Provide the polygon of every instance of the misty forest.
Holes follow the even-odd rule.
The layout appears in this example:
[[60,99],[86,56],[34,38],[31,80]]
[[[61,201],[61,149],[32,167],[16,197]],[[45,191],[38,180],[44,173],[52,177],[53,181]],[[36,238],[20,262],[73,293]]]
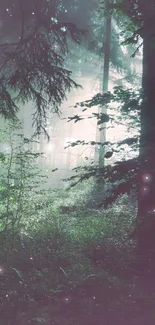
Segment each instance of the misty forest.
[[155,324],[155,116],[155,0],[0,0],[0,196],[0,325],[151,325]]

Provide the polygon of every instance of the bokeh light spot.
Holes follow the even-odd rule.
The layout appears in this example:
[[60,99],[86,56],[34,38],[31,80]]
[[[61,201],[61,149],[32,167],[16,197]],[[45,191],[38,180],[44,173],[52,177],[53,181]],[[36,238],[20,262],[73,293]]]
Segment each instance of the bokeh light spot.
[[143,182],[147,184],[151,182],[152,181],[152,177],[151,174],[147,173],[144,173],[142,176],[142,178]]
[[147,186],[143,186],[142,188],[141,186],[140,193],[143,197],[144,196],[148,194],[149,192],[149,187]]

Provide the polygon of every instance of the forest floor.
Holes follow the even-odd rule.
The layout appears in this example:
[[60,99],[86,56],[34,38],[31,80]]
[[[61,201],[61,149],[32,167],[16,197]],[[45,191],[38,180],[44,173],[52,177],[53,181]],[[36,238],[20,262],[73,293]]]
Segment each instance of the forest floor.
[[54,209],[52,216],[48,220],[46,215],[46,219],[40,219],[38,228],[31,227],[26,234],[8,235],[7,240],[1,238],[0,259],[0,325],[36,325],[40,324],[51,325],[155,325],[155,283],[154,270],[149,268],[145,261],[141,265],[136,254],[135,243],[129,239],[128,235],[131,230],[131,205],[123,201],[119,210],[117,205],[108,211],[93,209],[74,208],[74,205],[60,205],[58,210]]
[[93,274],[75,284],[72,278],[68,275],[64,282],[65,283],[55,290],[49,285],[51,276],[50,269],[37,270],[30,269],[24,272],[22,276],[24,280],[20,279],[20,274],[16,274],[18,271],[12,268],[12,273],[6,270],[1,281],[1,294],[4,293],[3,298],[3,303],[1,307],[1,316],[0,325],[35,325],[39,324],[52,325],[92,325],[96,324],[101,325],[151,325],[155,324],[155,285],[154,274],[150,276],[140,274],[134,275],[134,272],[125,275],[127,270],[121,270],[121,275],[110,275],[110,271],[106,273],[102,268],[98,267],[95,274]]

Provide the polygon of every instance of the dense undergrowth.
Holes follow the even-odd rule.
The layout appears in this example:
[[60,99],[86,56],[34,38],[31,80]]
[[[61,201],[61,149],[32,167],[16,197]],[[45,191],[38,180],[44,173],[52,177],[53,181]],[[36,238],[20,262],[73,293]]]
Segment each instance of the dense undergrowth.
[[[81,325],[86,324],[123,324],[125,318],[126,324],[141,324],[135,321],[137,314],[141,314],[140,309],[144,307],[143,297],[144,293],[139,292],[139,285],[135,284],[138,278],[138,274],[135,267],[135,249],[134,244],[129,237],[135,215],[135,206],[127,196],[120,198],[114,206],[105,211],[101,209],[89,209],[86,203],[87,192],[80,188],[67,193],[63,191],[53,191],[32,196],[29,205],[26,222],[22,221],[22,226],[15,230],[10,228],[7,234],[1,234],[0,264],[1,304],[1,325],[52,324],[77,324]],[[130,322],[126,318],[130,316],[130,310],[134,313]]]
[[86,192],[81,189],[76,189],[68,194],[64,191],[54,191],[35,194],[29,201],[29,209],[25,211],[28,219],[23,220],[19,229],[9,229],[7,234],[2,232],[1,239],[0,262],[1,302],[1,318],[3,325],[28,324],[88,324],[93,316],[100,318],[100,304],[104,302],[108,308],[114,308],[117,297],[122,301],[122,294],[120,290],[120,278],[125,296],[130,276],[131,253],[133,250],[133,246],[128,238],[128,234],[132,224],[132,218],[124,210],[127,205],[127,198],[122,199],[122,208],[118,209],[118,205],[106,211],[86,208]]
[[152,325],[154,321],[154,307],[153,303],[155,289],[152,281],[148,281],[142,274],[137,262],[137,257],[135,243],[129,236],[133,228],[136,214],[136,203],[133,197],[125,196],[119,198],[113,206],[108,209],[98,208],[94,201],[96,197],[93,193],[93,181],[91,180],[68,191],[64,190],[40,190],[43,178],[34,162],[38,156],[27,148],[23,151],[23,142],[14,148],[12,137],[9,137],[11,150],[0,156],[1,163],[0,210],[0,325],[35,325],[39,324],[52,325],[92,325],[96,324],[100,325]]

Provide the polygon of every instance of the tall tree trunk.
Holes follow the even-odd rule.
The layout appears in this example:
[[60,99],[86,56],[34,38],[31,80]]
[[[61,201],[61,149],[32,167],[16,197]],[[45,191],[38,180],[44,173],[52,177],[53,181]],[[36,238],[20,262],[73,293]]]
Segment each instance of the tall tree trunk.
[[[105,23],[105,28],[104,49],[104,60],[103,75],[101,92],[105,94],[108,90],[109,76],[110,54],[111,44],[111,15],[110,15],[106,18]],[[100,169],[104,167],[104,160],[105,150],[104,146],[100,145],[97,149],[95,153],[95,160],[97,165],[98,163]],[[100,127],[101,131],[97,126],[96,137],[96,142],[104,143],[106,140],[106,123],[103,123]],[[97,183],[97,187],[95,187],[95,193],[97,190],[96,201],[97,199],[99,206],[103,200],[104,194],[105,193],[103,181],[102,179],[101,182]],[[107,108],[108,107],[104,106],[99,108],[99,113],[107,113]]]
[[155,242],[155,67],[154,63],[155,57],[155,10],[150,14],[145,14],[144,30],[143,43],[143,72],[142,81],[143,99],[141,109],[141,125],[140,148],[139,159],[140,157],[140,169],[138,199],[138,209],[137,222],[139,251],[142,253],[153,254],[154,256]]
[[[104,62],[103,75],[102,88],[102,92],[103,94],[107,92],[108,91],[109,75],[110,56],[111,40],[111,15],[110,15],[106,18],[105,25],[105,33],[104,52]],[[105,123],[99,126],[102,130],[100,131],[99,140],[102,144],[103,143],[106,141],[106,125]],[[99,166],[101,169],[104,165],[104,157],[105,151],[104,146],[100,146],[99,153]],[[106,113],[107,111],[106,107],[104,106],[100,108],[100,113]]]

